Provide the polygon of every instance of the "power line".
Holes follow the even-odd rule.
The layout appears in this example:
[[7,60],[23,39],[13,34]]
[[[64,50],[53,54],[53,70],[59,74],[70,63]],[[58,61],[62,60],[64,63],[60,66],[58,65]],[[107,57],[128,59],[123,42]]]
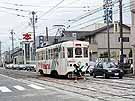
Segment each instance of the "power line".
[[[84,22],[78,25],[81,25],[90,21],[96,20],[96,18],[91,19],[93,20],[89,20]],[[113,14],[116,14],[118,12],[118,8],[116,13],[116,10],[115,12],[114,10],[115,13]],[[123,8],[125,8],[129,7],[127,6],[125,7]],[[97,17],[98,20],[100,17]],[[105,15],[100,16],[103,17]],[[125,5],[124,3],[123,5]],[[78,26],[77,24],[76,26]],[[130,5],[129,6],[130,8]],[[97,12],[96,11],[96,13],[97,13]],[[92,15],[93,15],[93,14],[92,13]],[[89,16],[90,16],[90,15],[89,14]],[[75,23],[75,22],[74,21],[74,23]],[[72,23],[71,22],[71,24],[72,24]],[[74,27],[75,27],[75,26],[74,25]]]
[[20,15],[22,14],[13,13],[5,11],[0,10],[0,12],[6,13],[12,15],[21,16],[19,17],[24,17],[28,18],[28,16]]
[[[103,18],[104,15],[97,17],[86,21],[82,23],[72,26],[69,28],[74,28],[74,27],[82,25],[86,23],[89,23],[90,21],[99,20],[97,19]],[[116,14],[117,13],[119,9],[116,10],[116,12],[115,10],[113,14]],[[130,9],[128,8],[129,9],[124,9],[126,10]],[[127,12],[122,12],[125,13]],[[125,6],[125,8],[126,8],[126,7]],[[102,19],[102,20],[103,20],[104,19]]]
[[42,15],[39,17],[39,19],[44,16],[48,13],[55,9],[56,8],[66,0],[63,0],[61,1],[53,7],[47,11]]
[[25,10],[16,8],[12,8],[1,6],[0,7],[0,8],[4,8],[5,9],[17,11],[26,12],[30,12],[30,10]]

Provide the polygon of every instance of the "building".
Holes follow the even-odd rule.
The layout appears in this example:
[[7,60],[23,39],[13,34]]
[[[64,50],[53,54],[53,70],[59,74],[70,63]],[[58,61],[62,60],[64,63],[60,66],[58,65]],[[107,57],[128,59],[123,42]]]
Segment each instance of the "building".
[[[89,42],[90,44],[89,46],[91,47],[89,49],[92,59],[99,57],[108,51],[108,42],[107,38],[108,40],[107,33],[107,26],[104,26],[92,31],[65,31],[65,35],[66,37],[73,36],[73,33],[76,33],[76,39],[80,40],[84,40]],[[110,42],[110,49],[111,57],[114,58],[119,59],[120,53],[120,41],[119,24],[117,23],[113,24],[110,24],[109,26]],[[124,49],[123,48],[124,52],[124,56],[127,57],[128,57],[129,53],[131,49],[131,45],[130,38],[131,40],[130,27],[128,26],[123,24],[123,33],[124,45],[123,43]]]
[[135,75],[135,2],[134,4],[135,0],[131,0],[131,8],[130,6],[131,10],[132,21],[131,28],[131,33],[132,39],[131,37],[131,42],[133,53],[133,65],[134,67],[133,72]]
[[24,64],[24,52],[22,48],[15,48],[13,53],[11,55],[13,63],[14,64]]

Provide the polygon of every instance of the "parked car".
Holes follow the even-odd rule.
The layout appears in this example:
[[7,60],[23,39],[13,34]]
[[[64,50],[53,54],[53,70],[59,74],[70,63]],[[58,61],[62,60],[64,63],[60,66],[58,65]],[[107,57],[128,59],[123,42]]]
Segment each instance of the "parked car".
[[18,69],[19,68],[19,64],[13,64],[12,69]]
[[6,64],[5,67],[7,69],[12,69],[13,68],[13,64]]
[[116,77],[120,77],[118,78],[122,79],[124,74],[123,70],[118,67],[119,66],[112,62],[100,62],[96,64],[93,70],[93,77],[96,78],[96,76],[103,76],[105,78]]
[[21,70],[25,70],[26,66],[24,64],[20,64],[18,69]]
[[35,64],[34,64],[26,64],[26,66],[25,70],[30,71],[37,71],[35,70],[36,66]]

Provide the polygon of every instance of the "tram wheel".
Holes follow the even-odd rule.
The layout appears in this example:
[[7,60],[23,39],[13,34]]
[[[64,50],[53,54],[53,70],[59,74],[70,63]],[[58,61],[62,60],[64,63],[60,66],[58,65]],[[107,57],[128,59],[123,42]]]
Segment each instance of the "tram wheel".
[[39,70],[39,73],[42,75],[44,75],[43,70]]

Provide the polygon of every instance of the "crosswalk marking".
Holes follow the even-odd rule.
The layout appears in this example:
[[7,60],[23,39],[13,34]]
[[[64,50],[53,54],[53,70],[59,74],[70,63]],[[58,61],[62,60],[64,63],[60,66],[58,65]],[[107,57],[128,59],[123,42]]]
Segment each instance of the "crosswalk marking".
[[[8,88],[9,87],[4,86],[0,86],[0,92],[14,92]],[[11,86],[14,88],[20,91],[25,91],[27,89],[25,88],[24,87],[19,85],[14,85],[16,86]],[[34,89],[40,90],[41,89],[46,89],[42,87],[37,85],[31,84],[30,85],[26,85]]]
[[1,88],[0,86],[0,91],[3,92],[13,92],[11,90],[4,86],[2,86]]
[[16,86],[12,86],[15,88],[16,88],[16,89],[21,91],[26,90],[24,87],[17,85]]
[[29,84],[31,85],[27,85],[35,89],[46,89],[44,88],[33,84]]

